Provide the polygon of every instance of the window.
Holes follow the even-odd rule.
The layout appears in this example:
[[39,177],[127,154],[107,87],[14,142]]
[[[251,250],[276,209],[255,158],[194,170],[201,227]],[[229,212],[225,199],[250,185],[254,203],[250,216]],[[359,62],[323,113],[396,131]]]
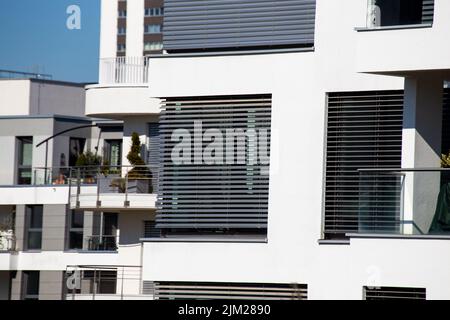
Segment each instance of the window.
[[33,143],[33,137],[19,137],[18,140],[18,185],[28,184],[32,184],[32,165]]
[[73,210],[69,212],[68,226],[69,224],[68,233],[68,250],[79,250],[83,249],[83,239],[84,217],[84,211],[77,211]]
[[162,25],[158,24],[152,24],[148,25],[145,25],[145,33],[149,34],[160,33],[162,32]]
[[117,47],[117,51],[120,52],[125,52],[126,48],[126,45],[124,44],[118,44]]
[[[166,235],[202,235],[253,236],[264,239],[267,233],[270,153],[271,107],[272,98],[270,94],[254,95],[183,97],[165,98],[162,107],[163,115],[160,119],[159,128],[184,127],[190,137],[195,136],[196,124],[201,120],[201,131],[215,131],[219,142],[215,150],[217,156],[215,161],[208,162],[195,160],[192,153],[186,151],[187,161],[173,163],[173,144],[161,143],[161,168],[159,172],[159,186],[165,186],[157,191],[159,204],[156,216],[157,228],[161,228]],[[172,132],[164,129],[160,131],[159,140],[170,141]]]
[[144,45],[144,51],[161,51],[163,48],[163,43],[161,42],[146,42]]
[[279,284],[273,283],[269,284],[259,283],[236,283],[180,282],[154,282],[144,281],[143,286],[143,294],[154,294],[156,300],[175,300],[179,299],[186,300],[217,300],[215,299],[226,300],[242,299],[247,300],[307,300],[307,285],[303,284]]
[[164,46],[168,53],[202,52],[250,50],[271,50],[293,48],[307,48],[312,49],[314,45],[315,31],[316,0],[305,0],[271,1],[266,0],[200,1],[171,0],[166,3],[166,8],[170,6],[164,13]]
[[42,237],[43,215],[43,205],[34,205],[32,206],[26,206],[26,213],[25,211],[26,219],[26,233],[25,231],[26,239],[26,250],[38,250],[42,249]]
[[109,165],[113,167],[121,166],[122,154],[122,140],[105,140],[104,158],[107,163],[103,163],[106,165]]
[[426,288],[411,288],[389,287],[370,287],[366,286],[364,289],[364,299],[367,300],[426,300]]
[[125,35],[126,33],[126,27],[119,27],[118,30],[118,35]]
[[144,224],[144,228],[143,237],[146,238],[157,238],[161,237],[161,230],[157,228],[156,227],[156,222],[153,220],[148,220],[143,222]]
[[162,16],[164,13],[164,8],[160,7],[156,8],[146,8],[145,11],[145,16]]
[[22,276],[22,300],[39,300],[39,289],[40,275],[39,271],[23,271]]
[[[324,235],[326,239],[346,238],[346,233],[389,231],[385,227],[393,228],[398,227],[398,205],[395,205],[399,194],[390,192],[385,195],[386,202],[368,206],[367,194],[361,192],[363,185],[358,169],[367,168],[401,168],[401,160],[403,119],[403,91],[369,91],[362,92],[328,93],[327,118],[325,190]],[[368,181],[371,187],[375,186],[381,192],[385,183],[393,182],[386,179],[397,179],[396,176],[386,176],[378,181]],[[378,224],[380,216],[385,223]]]
[[370,17],[369,21],[371,27],[388,26],[413,25],[420,24],[430,24],[433,22],[434,8],[434,0],[369,0],[369,13]]
[[86,139],[82,138],[70,138],[69,143],[69,165],[70,167],[75,166],[79,156],[84,152],[85,145],[86,143]]
[[121,18],[126,18],[127,16],[127,11],[125,10],[119,10],[118,13],[118,17]]

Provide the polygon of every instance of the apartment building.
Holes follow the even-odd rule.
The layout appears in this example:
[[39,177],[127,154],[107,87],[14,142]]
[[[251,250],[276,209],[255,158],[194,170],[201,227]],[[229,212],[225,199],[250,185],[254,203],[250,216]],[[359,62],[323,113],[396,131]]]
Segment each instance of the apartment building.
[[[450,48],[444,38],[450,29],[448,15],[450,4],[445,0],[362,0],[196,1],[166,0],[164,4],[163,54],[151,55],[137,68],[135,63],[100,64],[100,84],[87,87],[86,115],[101,116],[124,121],[124,127],[140,128],[143,139],[149,136],[149,122],[158,121],[159,173],[156,227],[160,235],[142,239],[142,285],[154,294],[155,299],[198,298],[362,299],[450,299],[450,289],[441,284],[449,281],[450,245],[448,235],[446,197],[448,169],[441,161],[441,154],[449,152],[448,91],[446,84],[450,75]],[[203,158],[213,148],[219,157],[236,147],[208,145],[224,136],[227,129],[264,131],[269,140],[262,143],[259,136],[247,136],[244,153],[257,162],[208,161]],[[101,59],[116,57],[113,34],[117,2],[102,1]],[[182,136],[199,136],[200,143],[185,147],[188,162],[174,162],[173,152]],[[127,28],[127,48],[139,48],[126,54],[141,59],[141,32]],[[255,140],[266,147],[270,163],[253,154]],[[138,0],[132,5],[141,8],[145,1]],[[200,152],[200,158],[192,159],[195,150]],[[199,121],[203,127],[195,131]]]
[[[2,150],[0,177],[0,299],[27,300],[31,299],[56,300],[66,299],[68,295],[77,293],[79,298],[86,294],[90,298],[93,293],[115,293],[119,285],[116,281],[117,269],[110,266],[130,265],[120,270],[127,276],[127,287],[120,287],[122,292],[132,295],[139,292],[140,278],[140,259],[140,239],[144,231],[144,219],[151,220],[151,210],[142,214],[136,209],[136,201],[154,202],[154,197],[136,190],[143,184],[121,178],[121,171],[128,172],[132,168],[122,167],[122,154],[123,122],[85,117],[85,85],[37,79],[0,80],[0,143]],[[78,265],[101,266],[101,270],[90,268],[80,271],[73,267]],[[73,280],[73,274],[83,272],[83,281]],[[120,189],[125,182],[125,190]],[[110,197],[116,200],[108,202]]]
[[[450,3],[445,0],[356,0],[338,1],[316,0],[216,0],[198,1],[168,0],[154,6],[164,8],[163,53],[146,55],[143,45],[146,0],[102,0],[99,83],[86,86],[85,116],[123,125],[122,146],[120,165],[94,167],[95,173],[72,166],[67,184],[19,187],[10,182],[0,192],[9,192],[3,211],[15,210],[16,251],[0,254],[2,276],[10,280],[10,297],[44,298],[85,299],[363,299],[450,299],[450,289],[441,284],[449,282],[450,250],[447,200],[449,167],[440,157],[450,151],[449,107],[450,47],[444,37],[450,30]],[[127,156],[139,136],[142,165],[141,175],[130,174],[134,165]],[[45,219],[56,210],[47,210],[46,205],[54,204],[56,191],[62,193],[59,212],[67,214],[66,219]],[[126,52],[118,52],[118,21],[126,16]],[[29,141],[15,140],[18,160],[14,177],[21,178],[21,153]],[[42,234],[42,251],[21,249],[35,244],[35,234]],[[56,235],[44,231],[49,222],[67,228]],[[74,251],[62,246],[63,235],[73,240]],[[14,197],[25,190],[33,195],[33,201]],[[60,160],[59,151],[52,156],[52,167]],[[97,241],[79,240],[96,235]],[[58,275],[62,281],[50,282]]]

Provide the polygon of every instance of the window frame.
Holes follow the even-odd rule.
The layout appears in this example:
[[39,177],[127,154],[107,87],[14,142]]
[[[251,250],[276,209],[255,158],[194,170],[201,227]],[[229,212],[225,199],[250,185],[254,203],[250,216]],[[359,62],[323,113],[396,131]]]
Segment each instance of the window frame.
[[[31,185],[33,181],[32,171],[33,155],[33,136],[20,136],[16,137],[17,141],[17,151],[18,151],[16,163],[17,167],[16,173],[17,185]],[[24,160],[24,147],[26,144],[31,146],[30,164],[28,165],[23,164]],[[21,182],[21,173],[24,171],[30,173],[29,182]]]
[[[24,247],[25,251],[41,251],[42,249],[43,236],[44,214],[44,205],[26,205],[25,210],[25,236]],[[39,240],[40,245],[37,247],[30,247],[30,241],[31,237],[29,235],[33,233],[41,234]],[[36,212],[39,212],[41,216],[40,219],[40,227],[31,227],[32,220],[33,216]],[[40,207],[40,212],[35,210]]]

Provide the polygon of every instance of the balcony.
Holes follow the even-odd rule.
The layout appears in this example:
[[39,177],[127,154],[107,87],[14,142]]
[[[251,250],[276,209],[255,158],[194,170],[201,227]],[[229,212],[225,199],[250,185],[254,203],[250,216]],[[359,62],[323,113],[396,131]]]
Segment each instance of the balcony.
[[357,36],[357,72],[404,76],[423,71],[431,71],[450,72],[450,63],[448,57],[450,53],[450,45],[446,39],[450,28],[450,21],[446,16],[450,9],[450,2],[446,0],[369,0],[366,26],[356,26]]
[[354,234],[348,234],[348,236],[382,236],[432,238],[450,238],[450,169],[439,169],[417,168],[415,169],[361,169],[359,179],[359,195],[358,232]]
[[100,59],[100,74],[99,78],[101,84],[133,84],[138,85],[143,84],[147,84],[148,80],[148,57],[118,57],[116,58],[108,58]]
[[108,118],[119,118],[117,117],[133,114],[159,114],[159,99],[151,99],[148,93],[148,65],[149,61],[148,57],[119,57],[115,58],[100,59],[100,67],[99,84],[86,86],[86,115]]
[[141,277],[141,266],[68,266],[65,275],[65,300],[154,300],[154,295],[144,287]]
[[154,168],[147,166],[122,166],[120,167],[96,167],[76,168],[72,169],[69,187],[69,191],[70,205],[71,209],[76,209],[97,211],[108,209],[121,210],[155,209],[158,175],[158,168]]

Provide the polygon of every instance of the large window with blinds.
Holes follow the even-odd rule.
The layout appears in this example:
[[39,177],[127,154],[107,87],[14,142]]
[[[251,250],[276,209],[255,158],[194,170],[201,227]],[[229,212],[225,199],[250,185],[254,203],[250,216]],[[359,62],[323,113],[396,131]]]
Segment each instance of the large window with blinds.
[[[270,132],[271,120],[271,95],[184,97],[163,99],[159,128],[160,152],[161,159],[160,163],[159,192],[157,206],[156,227],[161,229],[165,235],[199,235],[267,235],[267,226],[269,183]],[[181,144],[183,144],[182,152],[177,152]],[[182,161],[175,158],[182,155]]]
[[229,0],[225,1],[209,0],[198,1],[188,0],[165,0],[164,17],[164,48],[169,52],[219,51],[226,50],[308,47],[313,47],[314,41],[316,0]]
[[[347,233],[368,232],[372,233],[387,227],[395,229],[397,225],[399,212],[399,189],[396,188],[399,177],[395,176],[362,176],[358,170],[366,168],[401,168],[403,112],[403,91],[369,91],[365,92],[328,93],[327,118],[325,187],[324,219],[323,226],[325,239],[345,238]],[[368,198],[374,196],[378,200],[377,204]],[[380,226],[379,221],[384,222]]]
[[367,286],[363,288],[364,296],[364,300],[372,301],[387,300],[426,300],[426,288],[418,288],[396,287],[369,287]]
[[252,283],[224,283],[202,282],[156,282],[144,281],[143,286],[144,294],[153,294],[156,300],[175,300],[179,299],[184,300],[234,300],[238,299],[243,300],[307,300],[307,285],[303,284]]

